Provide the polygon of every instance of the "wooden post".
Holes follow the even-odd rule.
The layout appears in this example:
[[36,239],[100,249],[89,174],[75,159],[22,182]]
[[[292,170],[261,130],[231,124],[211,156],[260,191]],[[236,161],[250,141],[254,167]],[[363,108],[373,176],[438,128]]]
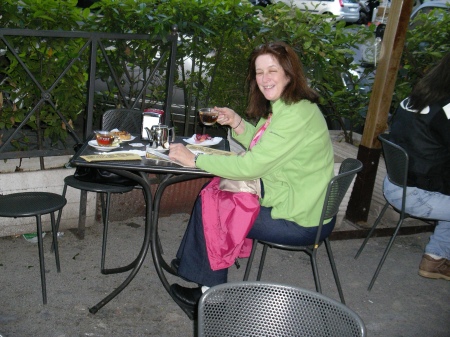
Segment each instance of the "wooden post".
[[350,198],[346,214],[346,218],[354,223],[363,222],[367,222],[372,197],[381,150],[381,146],[377,138],[387,127],[387,120],[400,62],[413,5],[413,1],[409,0],[398,0],[392,1],[382,45],[371,97],[364,129],[357,157],[364,164],[363,169],[357,176]]

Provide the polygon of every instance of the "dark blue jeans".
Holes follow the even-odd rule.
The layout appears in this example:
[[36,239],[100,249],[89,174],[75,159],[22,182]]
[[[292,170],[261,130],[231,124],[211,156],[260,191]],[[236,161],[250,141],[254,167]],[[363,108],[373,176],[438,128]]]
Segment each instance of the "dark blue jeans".
[[[180,265],[178,269],[178,275],[186,280],[210,287],[227,282],[228,269],[213,271],[210,267],[207,254],[202,222],[201,199],[199,196],[196,201],[185,233],[176,256],[180,259]],[[317,227],[304,227],[300,226],[294,222],[282,219],[272,219],[271,214],[271,208],[261,207],[260,212],[248,235],[248,238],[268,241],[281,244],[296,245],[308,245],[313,244],[317,233]],[[330,235],[335,225],[335,217],[331,222],[323,226],[321,236],[322,239]]]

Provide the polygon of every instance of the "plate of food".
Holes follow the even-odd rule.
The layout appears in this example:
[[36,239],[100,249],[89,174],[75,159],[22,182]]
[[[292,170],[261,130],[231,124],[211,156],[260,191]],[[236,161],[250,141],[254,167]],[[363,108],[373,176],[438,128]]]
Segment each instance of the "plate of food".
[[111,132],[115,137],[119,139],[120,142],[128,142],[133,140],[137,137],[132,136],[129,132],[123,130],[113,129],[115,130],[111,130]]
[[119,142],[114,142],[112,145],[108,146],[102,146],[98,145],[97,140],[92,140],[88,142],[88,145],[100,151],[111,151],[115,149],[120,148]]
[[183,139],[186,143],[194,145],[209,146],[215,145],[219,143],[224,138],[220,137],[212,137],[207,134],[194,134],[193,136],[187,139]]

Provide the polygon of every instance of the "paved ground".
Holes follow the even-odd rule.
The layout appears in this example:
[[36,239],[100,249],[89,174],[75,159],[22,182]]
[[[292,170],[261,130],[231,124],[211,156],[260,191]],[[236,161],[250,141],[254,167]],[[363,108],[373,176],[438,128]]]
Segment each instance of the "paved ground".
[[[78,240],[69,230],[59,239],[62,272],[58,274],[50,248],[51,240],[48,234],[45,239],[48,304],[42,305],[37,245],[27,242],[21,237],[0,238],[0,337],[11,337],[46,336],[51,337],[80,336],[194,336],[196,327],[174,303],[161,285],[154,269],[150,253],[141,270],[133,281],[122,293],[94,315],[89,313],[88,308],[96,303],[119,284],[127,275],[101,275],[100,270],[101,226],[97,225],[87,229],[85,240]],[[371,240],[358,260],[352,258],[363,240],[357,239],[332,242],[337,266],[339,270],[347,305],[361,316],[368,330],[368,336],[409,337],[418,336],[450,337],[450,281],[424,279],[417,275],[417,268],[430,232],[398,237],[371,293],[367,291],[368,284],[389,238],[376,238]],[[300,253],[293,253],[270,250],[263,275],[263,280],[297,285],[309,289],[315,289],[308,258]],[[124,221],[111,223],[107,267],[122,265],[132,260],[138,250],[143,233],[143,221],[140,217]],[[160,223],[162,244],[168,261],[173,257],[188,218],[188,214],[178,214],[162,219]],[[321,249],[318,259],[324,294],[337,300],[338,296],[326,256],[325,249]],[[243,279],[245,260],[240,269],[231,268],[230,281]],[[171,282],[180,282],[176,277],[170,277]]]

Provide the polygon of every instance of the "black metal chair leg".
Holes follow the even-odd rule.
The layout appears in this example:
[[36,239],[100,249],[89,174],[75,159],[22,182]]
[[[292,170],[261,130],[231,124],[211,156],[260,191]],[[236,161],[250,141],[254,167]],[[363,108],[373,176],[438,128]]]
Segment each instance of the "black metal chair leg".
[[[56,225],[57,225],[56,230],[59,231],[59,226],[62,214],[62,210],[64,209],[60,209],[58,212],[57,222]],[[67,185],[65,182],[63,190],[62,196],[64,199],[67,191]]]
[[314,280],[317,292],[322,293],[322,291],[320,281],[317,264],[316,257],[316,255],[313,251],[310,255],[310,261],[313,273]]
[[[61,209],[58,211],[58,215],[56,223],[56,233],[60,232],[59,231],[59,227],[63,209]],[[62,196],[64,199],[67,191],[67,185],[65,182],[63,190]],[[53,240],[51,248],[51,252],[54,252],[55,250],[55,241],[57,245],[57,243],[53,236]]]
[[377,226],[382,218],[389,205],[388,201],[384,206],[381,212],[377,218],[371,229],[368,234],[358,251],[354,258],[357,259],[364,248],[366,244],[372,235]]
[[330,263],[334,277],[337,287],[340,299],[343,304],[345,304],[345,301],[340,281],[337,269],[335,264],[334,257],[332,252],[331,245],[328,238],[327,237],[324,241]]
[[54,250],[55,257],[57,269],[58,274],[60,271],[60,262],[59,255],[57,231],[57,225],[55,222],[55,216],[53,211],[51,214],[50,212],[51,222],[52,232],[53,240],[52,247]]
[[253,240],[253,244],[250,256],[249,257],[244,275],[243,281],[247,281],[251,270],[251,268],[256,250],[258,242],[257,240]]
[[261,257],[261,260],[259,266],[257,277],[257,281],[260,281],[264,265],[266,255],[268,247],[266,244],[263,244],[263,249]]
[[403,222],[404,218],[402,216],[396,227],[395,231],[390,240],[384,252],[381,260],[372,279],[368,288],[369,292],[371,290],[374,284],[375,280],[376,280],[381,269],[390,250],[392,245],[394,242],[398,232]]
[[104,275],[105,273],[105,260],[106,256],[107,240],[107,236],[109,223],[109,219],[110,203],[111,195],[110,193],[106,193],[106,206],[103,197],[103,195],[101,196],[102,200],[101,199],[102,203],[103,225],[103,233],[102,246],[101,267],[101,271]]
[[45,271],[44,253],[43,248],[42,235],[41,216],[36,214],[37,232],[38,245],[39,257],[40,267],[42,292],[43,302],[44,305],[47,304],[46,284]]

